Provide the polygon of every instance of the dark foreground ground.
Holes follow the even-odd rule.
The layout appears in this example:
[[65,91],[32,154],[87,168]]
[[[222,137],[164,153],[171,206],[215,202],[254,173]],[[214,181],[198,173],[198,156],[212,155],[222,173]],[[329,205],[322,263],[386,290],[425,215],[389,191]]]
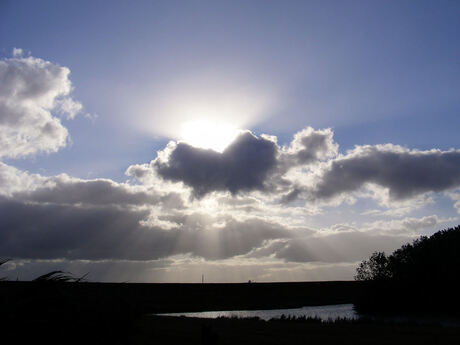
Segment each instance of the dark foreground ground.
[[451,345],[460,344],[460,328],[448,328],[439,326],[429,325],[420,326],[408,324],[362,323],[314,323],[290,321],[267,321],[248,319],[201,319],[178,317],[145,317],[137,321],[131,344],[242,344],[267,344],[306,344],[310,345],[347,344],[353,345],[360,344],[390,345],[407,344],[442,344]]
[[424,344],[431,345],[460,345],[460,328],[444,327],[437,325],[391,324],[378,322],[364,323],[341,322],[329,323],[286,321],[266,321],[250,319],[204,319],[177,317],[142,316],[129,322],[119,323],[110,321],[111,318],[94,320],[88,323],[53,320],[30,320],[1,329],[1,344],[83,344],[180,345],[194,344],[199,345],[218,345],[233,344],[237,345],[276,344],[294,345],[299,344],[317,345],[342,344],[358,345],[362,344],[389,345]]
[[200,319],[147,316],[153,313],[217,310],[294,308],[310,305],[351,303],[362,293],[364,285],[358,282],[329,282],[226,284],[116,284],[96,283],[16,282],[2,281],[0,285],[0,344],[11,344],[128,344],[320,344],[460,344],[460,328],[448,328],[437,326],[397,325],[378,323],[340,323],[328,324],[315,322],[283,321],[265,321],[250,319]]

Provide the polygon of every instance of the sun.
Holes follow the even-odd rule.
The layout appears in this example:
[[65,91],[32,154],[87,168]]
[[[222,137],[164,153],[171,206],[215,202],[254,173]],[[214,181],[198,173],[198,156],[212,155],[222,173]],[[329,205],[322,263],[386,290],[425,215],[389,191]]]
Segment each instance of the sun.
[[211,149],[218,152],[223,152],[226,147],[234,140],[240,131],[234,126],[228,123],[220,122],[215,122],[207,120],[194,120],[185,122],[182,124],[180,136],[180,140],[196,147],[207,149]]

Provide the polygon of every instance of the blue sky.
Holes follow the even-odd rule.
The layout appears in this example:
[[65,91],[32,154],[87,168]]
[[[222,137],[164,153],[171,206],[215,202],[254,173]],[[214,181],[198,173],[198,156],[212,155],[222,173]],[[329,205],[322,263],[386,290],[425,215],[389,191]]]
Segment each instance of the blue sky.
[[[26,204],[32,200],[39,204],[74,208],[94,204],[89,194],[67,202],[46,199],[36,185],[48,181],[55,194],[64,193],[60,186],[105,184],[129,194],[179,195],[185,205],[173,212],[160,202],[136,204],[136,212],[151,210],[135,219],[145,226],[146,219],[161,219],[148,225],[161,232],[184,231],[185,218],[201,213],[201,227],[224,238],[234,230],[223,231],[235,221],[248,230],[239,241],[252,232],[253,246],[221,256],[192,247],[168,251],[159,244],[152,245],[153,256],[108,255],[70,254],[69,249],[50,234],[49,240],[57,245],[47,254],[25,255],[13,248],[4,248],[8,255],[28,263],[22,273],[25,277],[50,266],[53,259],[78,271],[85,268],[82,260],[90,260],[96,279],[121,280],[108,267],[137,265],[129,279],[147,281],[193,280],[191,275],[179,274],[188,267],[190,272],[228,267],[227,275],[219,275],[216,280],[247,280],[351,279],[356,262],[375,249],[392,250],[405,241],[458,223],[459,178],[458,139],[460,96],[459,2],[453,1],[138,1],[0,1],[0,58],[5,72],[10,65],[27,86],[33,83],[26,71],[45,67],[31,57],[71,71],[65,78],[73,88],[57,96],[82,105],[77,115],[59,115],[55,104],[46,108],[47,120],[60,122],[59,137],[45,143],[38,137],[31,147],[3,153],[1,160],[6,173],[28,179],[27,187],[13,188],[12,176],[6,179],[10,191],[4,193],[5,201]],[[185,147],[183,125],[198,120],[251,131],[255,139],[239,137],[224,156],[210,155]],[[340,248],[336,256],[313,258],[309,244],[324,238],[325,247],[334,245],[338,227],[365,234],[362,240],[349,238],[350,243],[360,242],[367,249],[354,255],[354,247]],[[31,112],[29,118],[3,132],[5,144],[18,139],[10,133],[31,134]],[[262,154],[257,150],[271,146],[262,134],[278,137],[273,155],[255,166]],[[230,173],[234,167],[225,160],[234,158],[250,170],[245,181]],[[226,198],[220,221],[207,219],[216,216],[215,210],[205,211],[204,205]],[[258,212],[242,214],[235,204],[258,202]],[[333,170],[343,161],[353,179]],[[251,145],[256,156],[243,160],[244,145]],[[46,93],[61,88],[60,71]],[[7,103],[0,116],[7,118],[17,115]],[[6,71],[3,75],[6,95],[17,86],[9,86]],[[279,229],[271,231],[251,230],[255,221],[264,222],[257,229]],[[375,164],[375,170],[364,171],[357,166]],[[154,275],[147,275],[149,267],[162,266]],[[333,193],[322,187],[326,182],[337,190]],[[428,164],[426,176],[415,171]],[[292,197],[288,203],[279,203],[283,195]],[[439,181],[433,176],[437,166],[440,171]],[[210,133],[215,127],[198,126]],[[300,240],[292,234],[304,230]],[[203,174],[214,181],[200,181]],[[185,170],[173,170],[173,162]],[[101,244],[94,239],[95,253]],[[10,227],[23,227],[11,220]],[[165,147],[171,139],[176,146]],[[29,109],[30,103],[17,103]],[[215,170],[225,171],[225,177]],[[163,243],[157,238],[151,243]]]

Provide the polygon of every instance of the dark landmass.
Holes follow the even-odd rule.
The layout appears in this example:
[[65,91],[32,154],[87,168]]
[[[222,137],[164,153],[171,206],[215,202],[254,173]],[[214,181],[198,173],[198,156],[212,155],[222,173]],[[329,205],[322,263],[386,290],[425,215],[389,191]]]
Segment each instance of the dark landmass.
[[23,302],[28,300],[32,303],[47,303],[52,304],[61,303],[85,305],[90,308],[94,305],[109,305],[120,304],[138,313],[157,313],[225,310],[243,310],[293,308],[311,305],[336,304],[352,303],[360,293],[362,288],[367,283],[352,281],[263,283],[205,284],[153,284],[131,283],[102,283],[82,282],[78,283],[58,282],[29,282],[1,281],[0,286],[0,299],[5,303],[20,303],[9,308],[14,310],[30,307]]

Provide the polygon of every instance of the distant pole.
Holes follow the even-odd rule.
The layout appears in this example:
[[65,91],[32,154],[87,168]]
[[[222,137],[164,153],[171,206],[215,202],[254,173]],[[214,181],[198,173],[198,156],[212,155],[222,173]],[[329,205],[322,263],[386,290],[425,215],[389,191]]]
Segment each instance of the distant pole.
[[204,274],[202,274],[202,283],[204,283]]

